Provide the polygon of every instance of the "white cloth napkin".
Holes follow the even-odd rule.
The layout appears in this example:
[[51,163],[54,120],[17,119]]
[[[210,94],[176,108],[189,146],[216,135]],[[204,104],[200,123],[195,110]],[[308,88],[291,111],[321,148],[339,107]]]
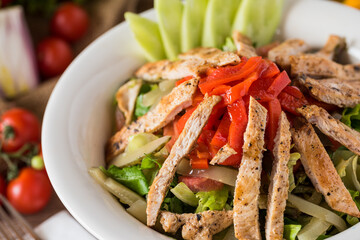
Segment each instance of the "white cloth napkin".
[[46,240],[87,240],[95,240],[97,239],[93,236],[82,227],[67,211],[63,210],[48,219],[35,228],[35,232],[39,235],[41,239]]

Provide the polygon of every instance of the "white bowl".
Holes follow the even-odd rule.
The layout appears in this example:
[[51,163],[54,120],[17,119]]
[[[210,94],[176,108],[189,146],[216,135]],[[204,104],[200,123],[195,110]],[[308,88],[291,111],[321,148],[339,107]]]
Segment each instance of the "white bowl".
[[[63,203],[72,215],[91,233],[99,239],[170,239],[147,227],[128,214],[114,198],[93,181],[87,171],[90,167],[104,165],[104,146],[111,133],[110,125],[113,113],[111,109],[113,94],[120,85],[131,76],[135,69],[145,62],[140,51],[131,34],[129,27],[126,23],[122,23],[99,38],[80,54],[73,62],[60,79],[50,98],[44,118],[42,134],[43,153],[48,174],[55,190]],[[310,1],[295,1],[288,3],[280,29],[282,38],[291,38],[296,37],[304,39],[316,47],[323,45],[329,34],[345,35],[356,55],[356,48],[360,49],[360,33],[355,24],[360,22],[360,12],[333,2],[308,0]],[[334,237],[334,239],[344,239],[360,233],[360,224]],[[155,20],[154,11],[148,11],[142,15]]]

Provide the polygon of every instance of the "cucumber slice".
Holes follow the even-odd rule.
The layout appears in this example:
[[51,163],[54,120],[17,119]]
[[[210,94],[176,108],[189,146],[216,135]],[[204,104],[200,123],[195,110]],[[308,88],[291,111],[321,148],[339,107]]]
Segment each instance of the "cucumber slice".
[[168,136],[164,136],[148,143],[135,151],[127,152],[125,152],[119,155],[111,161],[110,165],[114,165],[118,167],[123,167],[136,164],[141,162],[141,158],[145,156],[145,154],[149,154],[160,148],[166,144],[170,139],[172,137]]
[[148,61],[156,61],[167,58],[164,50],[162,41],[159,29],[158,24],[148,19],[142,17],[134,13],[126,12],[125,14],[125,18],[129,23],[131,29],[134,35],[136,40],[142,49],[144,53],[145,57]]
[[281,18],[282,9],[284,4],[284,0],[243,0],[238,9],[236,15],[233,25],[233,30],[237,30],[250,37],[257,47],[270,43],[277,28]]
[[201,46],[201,41],[204,21],[207,3],[208,3],[208,0],[187,0],[184,6],[184,10],[182,18],[181,33],[181,48],[182,52],[185,52],[196,47]]
[[202,42],[202,46],[209,47],[214,47],[221,48],[225,42],[226,38],[231,35],[231,30],[233,21],[237,10],[241,0],[209,0],[205,15],[204,27],[203,31]]
[[143,223],[146,224],[147,215],[146,214],[146,209],[147,205],[145,201],[146,200],[139,200],[134,203],[128,208],[126,210],[127,212],[136,218]]
[[183,9],[183,3],[179,0],[154,0],[154,6],[157,13],[159,27],[162,40],[166,54],[167,58],[171,60],[175,60],[180,52],[180,33],[182,13]]
[[149,133],[139,133],[129,137],[129,141],[128,145],[125,150],[125,152],[129,153],[131,152],[138,151],[138,149],[144,146],[150,142],[155,140],[159,138],[153,134]]
[[107,177],[99,168],[90,168],[88,171],[91,176],[105,189],[110,192],[118,198],[120,202],[121,202],[130,206],[136,202],[139,201],[145,201],[146,200],[134,192],[116,181],[112,179]]

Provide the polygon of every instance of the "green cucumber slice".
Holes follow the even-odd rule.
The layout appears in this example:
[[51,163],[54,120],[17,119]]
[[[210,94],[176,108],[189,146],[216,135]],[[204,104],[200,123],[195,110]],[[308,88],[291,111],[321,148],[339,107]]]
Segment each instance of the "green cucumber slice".
[[231,30],[233,21],[237,10],[241,0],[209,0],[205,15],[204,27],[203,31],[202,42],[202,46],[207,47],[214,47],[221,48],[225,42],[226,38],[231,35]]
[[282,8],[284,4],[284,0],[243,0],[238,9],[236,15],[233,25],[233,30],[237,30],[251,38],[257,47],[270,43],[281,19]]
[[204,22],[205,15],[206,9],[208,2],[208,0],[188,0],[185,2],[184,9],[182,18],[181,33],[181,51],[184,52],[188,51],[193,48],[201,46],[201,42]]
[[148,61],[155,61],[167,58],[166,57],[159,29],[158,24],[148,19],[142,17],[134,13],[126,12],[125,14],[125,18],[129,23],[131,29],[134,35],[136,40],[141,47],[144,53],[145,57]]
[[159,27],[162,40],[166,54],[167,58],[171,60],[175,60],[180,52],[181,47],[180,38],[181,21],[183,9],[183,3],[179,0],[154,0],[154,6],[157,13]]

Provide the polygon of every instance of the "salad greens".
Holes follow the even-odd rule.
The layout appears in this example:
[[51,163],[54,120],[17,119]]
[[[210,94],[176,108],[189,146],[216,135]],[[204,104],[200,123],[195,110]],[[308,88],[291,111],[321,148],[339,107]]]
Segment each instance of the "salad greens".
[[105,174],[110,177],[114,179],[120,183],[136,192],[142,196],[147,194],[149,190],[149,186],[147,181],[139,166],[134,166],[122,168],[117,167],[113,165],[111,165],[107,170],[103,168],[102,169]]
[[210,210],[220,210],[224,209],[229,195],[229,190],[227,187],[223,187],[222,189],[217,191],[201,192],[196,193],[196,198],[200,199],[199,200],[199,204],[196,210],[196,213],[205,211]]
[[287,240],[296,240],[296,237],[300,230],[301,230],[302,226],[302,225],[286,217],[284,219],[284,228],[283,237]]
[[150,84],[147,83],[143,84],[140,90],[140,92],[136,100],[135,109],[134,114],[136,118],[137,118],[144,115],[149,111],[150,107],[151,106],[145,106],[143,103],[143,98],[145,94],[158,87],[156,84]]
[[353,108],[345,108],[343,111],[341,121],[348,126],[358,131],[360,131],[360,103]]
[[194,207],[198,206],[198,202],[199,202],[195,195],[188,187],[185,183],[181,182],[180,181],[175,187],[170,190],[175,196],[183,202],[189,205]]

